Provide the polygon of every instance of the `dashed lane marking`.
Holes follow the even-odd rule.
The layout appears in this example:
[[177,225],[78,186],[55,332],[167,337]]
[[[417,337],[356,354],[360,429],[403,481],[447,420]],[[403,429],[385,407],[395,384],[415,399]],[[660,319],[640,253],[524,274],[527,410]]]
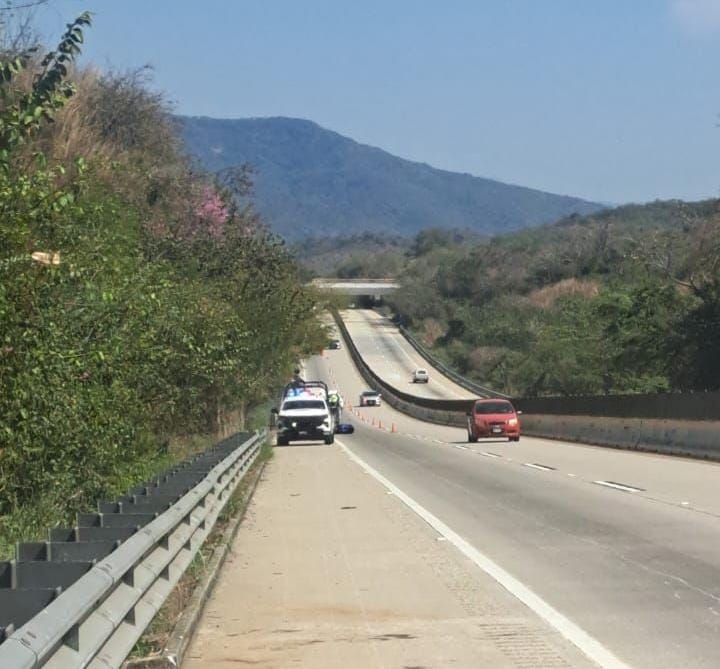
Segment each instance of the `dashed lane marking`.
[[637,487],[610,481],[597,480],[592,482],[595,484],[600,485],[611,488],[621,490],[627,492],[645,492],[645,489]]
[[482,455],[486,457],[496,458],[500,458],[504,457],[502,455],[491,452],[485,451],[480,451],[478,454]]
[[451,543],[482,570],[572,643],[589,658],[603,669],[630,669],[630,667],[591,635],[548,603],[538,595],[463,538],[442,521],[395,485],[357,455],[341,441],[336,438],[335,443],[368,474],[372,476],[389,490],[408,507]]
[[554,471],[557,469],[556,468],[549,466],[539,464],[535,463],[523,463],[523,466],[539,470],[546,471]]

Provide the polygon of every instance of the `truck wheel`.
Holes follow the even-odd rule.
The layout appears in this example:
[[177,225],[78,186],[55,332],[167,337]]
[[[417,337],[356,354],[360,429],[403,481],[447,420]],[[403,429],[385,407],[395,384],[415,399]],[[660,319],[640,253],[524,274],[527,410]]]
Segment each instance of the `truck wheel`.
[[471,431],[468,431],[468,442],[471,443],[475,443],[479,440],[478,439],[477,437],[473,435]]
[[276,441],[277,446],[285,446],[289,445],[289,439],[286,437],[278,435]]
[[331,435],[325,435],[324,438],[324,442],[327,446],[334,443],[334,434],[329,434]]

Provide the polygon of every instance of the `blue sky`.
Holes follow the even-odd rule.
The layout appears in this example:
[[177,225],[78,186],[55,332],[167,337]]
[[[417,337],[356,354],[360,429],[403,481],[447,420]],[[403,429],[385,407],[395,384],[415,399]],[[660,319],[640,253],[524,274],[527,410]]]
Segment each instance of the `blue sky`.
[[699,199],[720,194],[720,0],[341,0],[52,0],[36,16],[41,34],[51,41],[61,33],[65,23],[86,8],[95,12],[95,26],[88,32],[85,61],[119,69],[153,64],[157,86],[167,92],[179,113],[229,118],[279,115],[306,118],[357,140],[438,167],[606,202],[644,201],[659,198]]

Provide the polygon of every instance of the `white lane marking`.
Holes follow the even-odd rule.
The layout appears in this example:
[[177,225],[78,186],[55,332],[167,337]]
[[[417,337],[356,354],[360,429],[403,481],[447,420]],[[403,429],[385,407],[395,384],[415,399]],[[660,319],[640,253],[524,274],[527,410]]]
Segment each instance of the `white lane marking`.
[[555,468],[537,464],[533,463],[523,463],[523,466],[543,471],[553,471],[556,469]]
[[[400,331],[396,331],[388,334],[386,340],[392,342],[397,349],[410,361],[413,366],[413,370],[427,366],[426,362],[407,341]],[[457,398],[464,399],[469,398],[467,393],[463,394],[458,392],[450,385],[452,381],[448,379],[438,369],[433,367],[433,374],[441,380],[434,378],[434,385],[438,386]],[[418,355],[417,359],[412,356],[405,348],[406,344],[413,353]],[[398,343],[402,340],[402,344]]]
[[502,458],[502,456],[498,454],[492,453],[493,452],[480,451],[479,454],[487,457],[496,458]]
[[[455,444],[453,444],[453,447],[464,450],[470,450],[469,447],[461,445]],[[441,443],[443,442],[439,442],[437,443]]]
[[553,607],[538,595],[455,532],[451,528],[409,496],[353,452],[339,439],[334,440],[351,459],[388,489],[407,506],[487,574],[572,643],[589,658],[604,669],[630,669],[630,667],[592,636]]
[[572,473],[568,473],[567,476],[570,477],[575,477],[576,475]]
[[640,492],[644,491],[644,489],[631,486],[608,481],[596,480],[598,481],[593,481],[593,483],[607,487],[624,491],[629,492]]
[[[378,334],[371,331],[370,335],[376,347],[384,359],[389,362],[380,349],[379,341],[382,341],[389,351],[391,343],[395,349],[399,350],[411,364],[413,370],[427,365],[420,355],[410,345],[399,330],[395,329],[394,331],[381,334]],[[436,380],[434,384],[439,386],[457,398],[465,399],[469,397],[467,393],[463,394],[458,392],[450,385],[452,381],[448,379],[438,370],[433,368],[435,373],[446,383]],[[392,322],[385,318],[372,312],[372,316],[378,316],[375,318],[370,318],[364,311],[362,314],[366,324],[372,328],[372,323],[386,323],[394,328]],[[404,349],[406,344],[410,349]],[[409,350],[413,351],[412,355],[407,351]],[[417,354],[417,359],[412,356]],[[402,344],[398,343],[402,340]]]

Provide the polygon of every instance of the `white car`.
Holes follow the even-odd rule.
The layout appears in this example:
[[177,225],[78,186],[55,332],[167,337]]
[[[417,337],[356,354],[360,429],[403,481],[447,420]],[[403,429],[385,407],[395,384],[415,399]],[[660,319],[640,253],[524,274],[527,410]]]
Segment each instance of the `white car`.
[[429,379],[429,375],[426,369],[421,368],[414,370],[412,378],[412,383],[428,383]]
[[381,394],[376,391],[368,390],[363,392],[360,396],[359,401],[360,406],[381,406]]

